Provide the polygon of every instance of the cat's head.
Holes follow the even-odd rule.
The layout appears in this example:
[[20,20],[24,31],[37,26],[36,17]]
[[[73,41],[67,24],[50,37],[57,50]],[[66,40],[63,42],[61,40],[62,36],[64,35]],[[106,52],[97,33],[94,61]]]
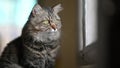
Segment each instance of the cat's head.
[[58,17],[58,13],[62,10],[61,4],[59,4],[55,6],[52,8],[43,8],[38,4],[36,4],[33,8],[30,16],[29,19],[30,20],[32,25],[33,25],[34,29],[42,32],[43,31],[44,32],[49,31],[47,32],[51,31],[55,31],[60,29],[61,27],[61,20],[59,16]]
[[[38,40],[42,41],[57,40],[59,38],[60,38],[61,23],[61,20],[58,14],[62,9],[61,4],[59,4],[55,6],[52,8],[43,8],[38,4],[36,4],[33,8],[29,18],[29,22],[27,22],[31,25],[29,26],[28,27],[29,31],[32,36],[34,36],[34,39],[40,41]],[[30,26],[30,30],[29,28]]]

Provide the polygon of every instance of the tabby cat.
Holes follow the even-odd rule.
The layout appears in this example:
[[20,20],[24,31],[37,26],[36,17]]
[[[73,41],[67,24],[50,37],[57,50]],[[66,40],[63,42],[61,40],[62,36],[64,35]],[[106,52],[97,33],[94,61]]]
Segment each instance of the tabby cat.
[[58,52],[60,48],[60,44],[61,30],[61,20],[58,14],[62,9],[61,4],[59,4],[52,8],[43,8],[38,4],[36,4],[33,8],[31,13],[29,17],[27,22],[23,28],[22,33],[22,35],[18,38],[9,43],[7,47],[5,49],[0,59],[0,68],[54,68],[55,62]]

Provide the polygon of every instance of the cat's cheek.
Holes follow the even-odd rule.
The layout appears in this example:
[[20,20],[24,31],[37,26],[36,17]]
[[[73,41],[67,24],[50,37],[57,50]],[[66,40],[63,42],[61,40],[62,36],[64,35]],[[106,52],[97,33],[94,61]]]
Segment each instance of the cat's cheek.
[[51,40],[56,40],[60,38],[60,32],[56,31],[58,32],[50,33],[52,34],[48,35],[48,39]]

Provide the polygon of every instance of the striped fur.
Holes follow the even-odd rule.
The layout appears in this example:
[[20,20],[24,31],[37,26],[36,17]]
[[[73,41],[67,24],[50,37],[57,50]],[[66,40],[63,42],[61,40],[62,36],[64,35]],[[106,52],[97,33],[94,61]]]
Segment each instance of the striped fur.
[[33,9],[26,24],[25,25],[22,31],[22,35],[18,38],[9,43],[7,47],[5,49],[0,59],[0,68],[54,68],[56,57],[60,48],[60,44],[61,30],[61,22],[60,18],[57,13],[62,10],[61,6],[60,4],[52,8],[42,8],[40,5],[36,4],[33,8]]

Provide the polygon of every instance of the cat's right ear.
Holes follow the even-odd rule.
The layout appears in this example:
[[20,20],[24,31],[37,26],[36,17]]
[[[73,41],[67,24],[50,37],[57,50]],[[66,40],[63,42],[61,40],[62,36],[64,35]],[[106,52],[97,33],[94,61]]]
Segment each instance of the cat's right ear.
[[60,4],[57,5],[53,7],[53,12],[57,14],[58,13],[64,9],[60,6],[62,5]]
[[40,15],[43,11],[42,7],[38,4],[37,4],[33,7],[32,12],[32,16]]

